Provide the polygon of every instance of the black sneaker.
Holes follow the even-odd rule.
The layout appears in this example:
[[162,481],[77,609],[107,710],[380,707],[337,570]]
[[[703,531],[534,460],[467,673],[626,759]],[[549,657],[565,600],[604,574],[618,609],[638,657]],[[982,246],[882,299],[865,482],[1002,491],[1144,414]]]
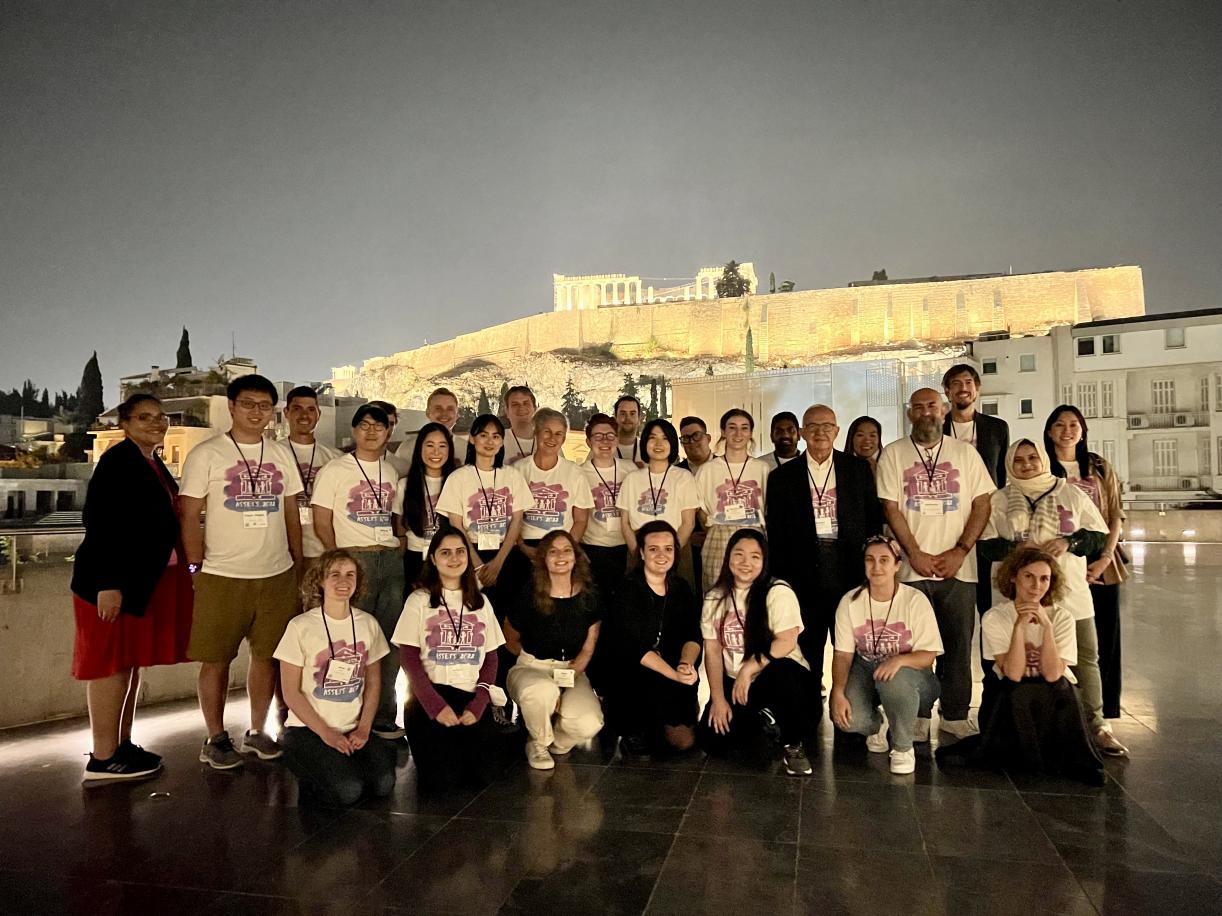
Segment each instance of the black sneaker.
[[155,768],[161,765],[162,761],[161,755],[150,752],[128,740],[123,740],[116,750],[115,756],[139,767],[143,766]]
[[406,736],[406,732],[403,728],[392,722],[393,723],[375,723],[371,728],[372,733],[386,740],[393,741],[398,741]]
[[83,781],[87,783],[96,781],[134,779],[151,776],[157,773],[161,766],[159,760],[151,766],[145,765],[139,766],[121,757],[118,753],[108,759],[99,759],[90,754],[85,770]]
[[518,731],[520,727],[519,723],[512,718],[512,705],[504,706],[492,706],[492,715],[494,726],[498,732],[505,733],[513,733]]

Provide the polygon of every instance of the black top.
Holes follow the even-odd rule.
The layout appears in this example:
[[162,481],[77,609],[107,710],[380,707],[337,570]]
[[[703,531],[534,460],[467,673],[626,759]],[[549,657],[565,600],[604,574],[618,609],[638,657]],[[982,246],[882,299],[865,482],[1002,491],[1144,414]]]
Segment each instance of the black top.
[[579,654],[587,638],[590,627],[601,619],[598,597],[592,586],[571,598],[553,598],[554,611],[550,614],[540,613],[535,603],[533,590],[528,586],[511,609],[508,618],[513,627],[519,632],[523,649],[536,658],[570,661]]
[[83,514],[85,537],[75,555],[71,590],[81,598],[96,605],[98,591],[116,589],[122,593],[121,613],[142,616],[179,540],[179,523],[175,503],[178,487],[158,456],[151,463],[131,440],[127,439],[108,449],[99,460],[89,484]]
[[617,649],[623,654],[626,663],[638,663],[647,652],[654,650],[672,667],[678,665],[684,644],[690,641],[702,646],[699,605],[686,581],[676,575],[671,577],[667,595],[657,595],[646,581],[640,566],[623,583],[614,600],[615,614],[613,638]]
[[[976,411],[974,417],[976,428],[976,448],[995,486],[999,488],[1004,487],[1007,481],[1005,459],[1009,446],[1009,426],[1003,419]],[[952,416],[949,412],[944,420],[943,431],[944,435],[952,435]]]

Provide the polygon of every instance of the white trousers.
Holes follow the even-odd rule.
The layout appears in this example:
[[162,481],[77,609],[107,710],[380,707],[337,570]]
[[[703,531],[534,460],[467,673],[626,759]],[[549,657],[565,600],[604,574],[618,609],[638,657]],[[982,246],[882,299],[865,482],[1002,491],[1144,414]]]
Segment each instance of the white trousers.
[[567,749],[598,734],[604,721],[600,703],[585,673],[576,673],[574,687],[562,688],[556,684],[551,673],[554,668],[567,667],[568,662],[536,658],[523,651],[507,676],[508,693],[521,710],[521,714],[531,738],[546,747],[553,745]]

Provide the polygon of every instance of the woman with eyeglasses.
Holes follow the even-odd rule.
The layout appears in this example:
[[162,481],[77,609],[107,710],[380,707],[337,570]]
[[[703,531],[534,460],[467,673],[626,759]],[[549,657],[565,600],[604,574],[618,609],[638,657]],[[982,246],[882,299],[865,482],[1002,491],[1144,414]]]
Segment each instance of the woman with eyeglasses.
[[626,478],[638,469],[631,460],[617,457],[616,447],[618,438],[614,419],[602,413],[591,416],[586,425],[586,440],[589,451],[588,459],[579,466],[586,478],[594,503],[581,543],[590,561],[593,578],[604,596],[609,596],[622,579],[627,567],[628,550],[621,522],[621,511],[615,503]]
[[898,543],[883,535],[867,539],[864,552],[866,583],[842,597],[836,612],[830,713],[833,723],[843,731],[865,735],[868,751],[888,754],[892,774],[909,774],[915,771],[914,741],[919,720],[925,720],[924,737],[928,740],[928,722],[933,704],[941,692],[932,668],[943,647],[932,605],[921,591],[899,582],[901,554]]
[[711,699],[705,710],[701,728],[702,745],[712,755],[738,751],[757,758],[773,759],[779,749],[787,774],[801,777],[813,772],[802,743],[813,736],[819,708],[808,699],[817,695],[810,668],[797,643],[803,627],[797,597],[786,583],[769,575],[767,540],[762,532],[746,527],[732,534],[717,583],[704,599],[701,624]]
[[686,545],[694,527],[698,510],[701,504],[693,475],[689,471],[676,466],[678,459],[678,435],[673,425],[664,419],[654,419],[645,424],[641,434],[641,451],[647,460],[646,465],[626,477],[617,497],[616,505],[620,512],[621,528],[630,556],[636,554],[638,547],[635,532],[648,521],[665,520],[677,531],[681,547]]

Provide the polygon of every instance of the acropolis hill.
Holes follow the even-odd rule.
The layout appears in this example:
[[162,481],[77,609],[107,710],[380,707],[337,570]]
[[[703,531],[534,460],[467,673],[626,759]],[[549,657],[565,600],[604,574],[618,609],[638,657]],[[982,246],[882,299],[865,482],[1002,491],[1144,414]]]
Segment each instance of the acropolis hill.
[[[645,304],[601,304],[601,295],[587,307],[561,306],[557,296],[555,311],[525,317],[410,350],[365,360],[361,367],[335,367],[332,380],[336,393],[388,399],[400,406],[422,408],[428,392],[441,384],[454,389],[463,403],[473,404],[482,385],[494,399],[502,381],[531,384],[543,404],[557,404],[570,376],[587,404],[610,405],[626,373],[682,378],[704,374],[710,364],[716,373],[741,371],[748,326],[752,334],[757,368],[766,369],[808,365],[865,352],[943,348],[995,331],[1016,335],[1044,333],[1054,325],[1145,314],[1142,272],[1137,265],[1011,275],[987,275],[959,278],[863,282],[849,287]],[[623,275],[600,275],[598,283]],[[560,278],[570,284],[582,278]]]

